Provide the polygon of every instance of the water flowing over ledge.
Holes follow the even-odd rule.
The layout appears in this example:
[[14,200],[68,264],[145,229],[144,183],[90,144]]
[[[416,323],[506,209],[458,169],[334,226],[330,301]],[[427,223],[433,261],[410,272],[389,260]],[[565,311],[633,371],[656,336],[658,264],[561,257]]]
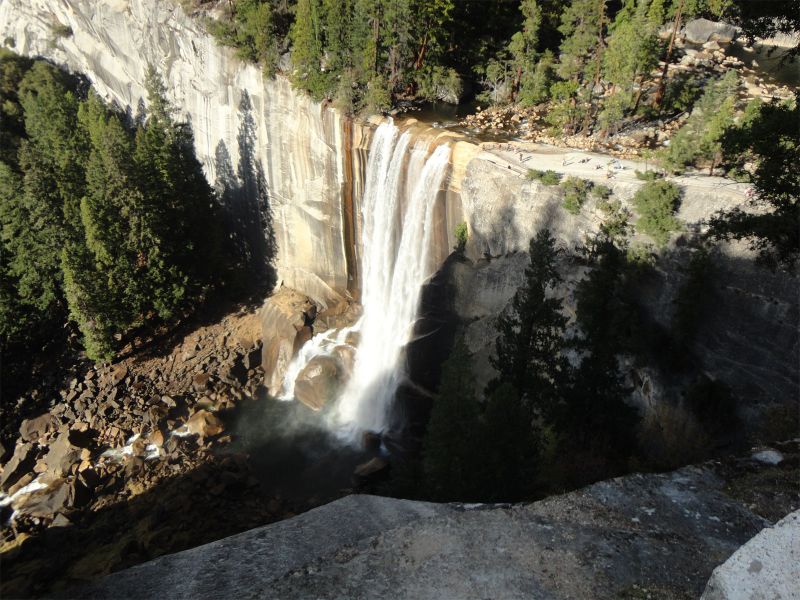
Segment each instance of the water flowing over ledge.
[[422,286],[435,270],[435,261],[431,261],[433,214],[445,183],[450,160],[451,148],[414,135],[411,131],[402,131],[390,121],[380,125],[373,138],[366,173],[365,191],[362,202],[362,296],[363,315],[353,327],[318,335],[304,345],[287,370],[282,395],[284,399],[292,398],[297,377],[316,357],[334,355],[353,333],[357,334],[358,342],[351,374],[344,386],[333,414],[334,424],[349,434],[359,431],[384,431],[391,425],[388,421],[391,404],[398,387],[405,376],[402,351],[413,335]]

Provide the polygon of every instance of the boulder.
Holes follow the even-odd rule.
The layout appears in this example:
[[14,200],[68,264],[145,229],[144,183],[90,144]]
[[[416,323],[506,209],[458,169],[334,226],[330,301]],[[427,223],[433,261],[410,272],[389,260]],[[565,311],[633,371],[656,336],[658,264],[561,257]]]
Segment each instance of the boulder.
[[23,443],[16,446],[13,456],[4,467],[0,480],[0,489],[6,491],[18,481],[27,473],[33,469],[36,463],[36,457],[37,453],[32,443]]
[[735,39],[737,33],[735,27],[726,23],[711,21],[707,19],[700,18],[689,21],[686,25],[684,30],[687,41],[698,44],[704,44],[710,41],[717,41],[723,43],[729,43]]
[[193,376],[192,385],[195,392],[200,392],[204,391],[209,388],[211,380],[211,375],[207,373],[198,373]]
[[128,368],[126,364],[118,364],[111,368],[110,377],[111,385],[116,386],[124,380],[128,373]]
[[298,347],[298,336],[308,335],[303,328],[309,326],[308,315],[313,305],[307,297],[287,288],[282,288],[266,300],[260,311],[262,338],[261,364],[265,374],[265,384],[270,394],[277,395],[280,391],[286,369]]
[[798,598],[798,584],[800,577],[800,511],[795,511],[773,526],[764,529],[740,548],[726,561],[714,570],[702,596],[702,600],[723,600],[769,598]]
[[67,475],[72,465],[80,461],[81,447],[74,444],[71,440],[71,431],[62,429],[55,441],[50,445],[48,453],[45,455],[44,460],[49,471],[57,475]]
[[189,433],[203,437],[209,437],[218,435],[224,431],[224,426],[220,419],[210,412],[203,409],[193,414],[188,420],[186,424]]
[[294,391],[295,398],[313,410],[319,410],[325,406],[329,400],[334,398],[341,384],[341,370],[338,362],[335,358],[327,356],[317,356],[309,361],[296,378]]
[[388,467],[388,461],[382,457],[375,457],[370,460],[357,466],[354,472],[355,477],[364,480],[374,476],[383,471]]
[[21,501],[16,507],[21,512],[31,517],[46,518],[51,518],[60,511],[70,506],[72,497],[72,490],[66,479],[58,477],[52,480],[46,488],[34,492],[29,496]]
[[47,434],[57,430],[60,426],[60,422],[55,416],[48,412],[31,419],[26,419],[22,421],[19,431],[22,441],[27,442],[35,442]]

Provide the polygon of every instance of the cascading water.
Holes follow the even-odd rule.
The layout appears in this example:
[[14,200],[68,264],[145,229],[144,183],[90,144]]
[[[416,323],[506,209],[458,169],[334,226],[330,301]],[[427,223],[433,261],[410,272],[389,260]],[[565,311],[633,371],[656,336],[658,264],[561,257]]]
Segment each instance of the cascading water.
[[293,396],[295,378],[311,359],[322,354],[330,354],[335,346],[342,343],[352,331],[358,331],[359,341],[352,373],[339,397],[334,415],[338,425],[348,431],[382,431],[386,429],[391,402],[405,374],[401,361],[403,349],[411,339],[423,284],[431,274],[430,248],[431,244],[433,212],[449,163],[451,148],[443,144],[432,150],[429,141],[413,143],[410,132],[402,132],[391,123],[383,123],[376,131],[370,150],[362,208],[363,233],[362,238],[362,318],[350,329],[317,335],[303,347],[287,370],[281,397],[288,400]]

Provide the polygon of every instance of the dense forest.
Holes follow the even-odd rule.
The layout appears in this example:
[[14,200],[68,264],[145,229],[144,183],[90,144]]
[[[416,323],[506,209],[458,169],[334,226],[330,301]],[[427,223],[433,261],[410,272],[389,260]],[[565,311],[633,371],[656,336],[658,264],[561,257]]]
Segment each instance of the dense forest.
[[0,91],[2,150],[0,157],[0,217],[2,249],[0,268],[0,323],[6,371],[12,355],[21,360],[44,342],[60,339],[67,322],[75,323],[88,357],[107,360],[129,342],[131,332],[169,321],[188,313],[221,282],[234,280],[238,262],[223,231],[219,204],[194,155],[194,145],[190,127],[175,121],[160,81],[152,72],[148,78],[149,112],[131,118],[104,104],[83,82],[41,60],[29,60],[5,51],[0,56]]
[[347,110],[384,110],[408,100],[442,100],[453,103],[476,97],[483,103],[551,104],[548,118],[551,125],[569,130],[614,131],[627,118],[656,118],[689,108],[701,93],[702,79],[670,76],[669,65],[677,59],[673,46],[683,24],[696,17],[725,18],[741,24],[746,38],[796,30],[800,8],[795,0],[761,3],[726,0],[463,0],[230,0],[222,18],[210,20],[207,26],[223,43],[237,47],[242,58],[260,62],[267,73],[281,71],[317,99],[326,99]]

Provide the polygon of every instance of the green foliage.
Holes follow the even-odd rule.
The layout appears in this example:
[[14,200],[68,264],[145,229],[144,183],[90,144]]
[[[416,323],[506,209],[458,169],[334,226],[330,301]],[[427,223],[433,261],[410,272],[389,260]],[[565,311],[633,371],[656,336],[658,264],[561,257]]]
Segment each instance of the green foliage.
[[648,182],[652,182],[657,181],[664,178],[662,174],[656,171],[644,171],[635,170],[635,175],[637,179],[643,181]]
[[42,327],[64,318],[65,307],[83,335],[87,355],[96,360],[111,359],[127,332],[150,321],[169,319],[201,299],[214,277],[226,268],[219,259],[221,232],[213,195],[194,156],[192,134],[186,125],[172,121],[172,109],[163,97],[164,85],[150,74],[150,116],[135,132],[126,127],[122,116],[106,107],[95,94],[81,102],[74,94],[71,79],[44,62],[34,62],[23,76],[6,70],[7,97],[18,99],[24,125],[13,164],[0,163],[0,214],[3,254],[0,264],[0,325],[5,345],[23,343]]
[[619,248],[625,247],[631,228],[630,221],[631,215],[630,211],[623,207],[619,200],[602,200],[598,202],[598,207],[604,214],[604,219],[600,226],[600,230],[601,234],[611,241]]
[[517,291],[508,310],[498,318],[497,327],[499,335],[495,343],[495,356],[489,360],[498,373],[498,378],[489,384],[489,391],[496,389],[503,382],[510,383],[532,410],[547,413],[553,411],[558,399],[560,386],[567,373],[567,362],[562,355],[563,335],[567,320],[562,313],[562,301],[551,296],[552,289],[561,282],[556,263],[560,250],[556,248],[555,241],[548,230],[542,230],[530,243],[529,253],[530,263],[525,271],[525,283]]
[[543,171],[534,169],[529,169],[526,175],[526,179],[534,181],[538,181],[547,186],[554,186],[560,184],[562,175],[552,170]]
[[800,253],[800,186],[800,99],[784,103],[771,103],[758,107],[751,107],[740,125],[727,131],[722,140],[726,161],[743,173],[745,163],[753,163],[750,175],[755,193],[750,203],[761,209],[757,212],[746,212],[738,208],[718,213],[710,220],[710,235],[716,239],[746,239],[758,254],[761,261],[773,267],[780,265],[788,267],[795,264]]
[[721,140],[725,130],[733,126],[738,82],[736,71],[731,70],[711,85],[706,86],[706,90],[696,105],[695,109],[686,124],[674,134],[668,147],[661,152],[660,159],[665,168],[673,172],[681,172],[685,167],[695,165],[700,161],[709,162],[711,174],[720,160],[722,151]]
[[564,193],[563,206],[568,212],[574,215],[579,214],[582,207],[586,200],[591,184],[585,180],[575,177],[569,177],[560,184]]
[[626,286],[627,266],[624,252],[609,241],[601,240],[593,250],[590,257],[593,268],[576,288],[577,320],[583,335],[575,343],[577,349],[583,353],[583,357],[575,372],[568,400],[563,406],[558,417],[559,429],[569,433],[567,445],[586,453],[597,453],[606,457],[626,457],[633,451],[635,426],[638,419],[636,410],[625,403],[627,393],[617,356],[625,350],[629,327],[635,321]]
[[463,341],[458,340],[444,365],[439,393],[432,407],[423,448],[423,466],[425,486],[430,497],[441,501],[456,500],[473,500],[481,497],[483,489],[483,475],[481,471],[483,434],[480,421],[479,406],[475,394],[475,383],[469,353]]
[[553,83],[555,77],[554,70],[555,59],[551,51],[547,49],[536,63],[533,69],[526,69],[521,76],[521,86],[518,99],[519,103],[524,106],[532,106],[547,101],[550,96],[550,87]]
[[613,192],[608,186],[601,184],[596,184],[592,186],[590,191],[591,195],[599,201],[607,200],[611,196]]
[[261,0],[233,0],[230,4],[231,14],[219,20],[208,20],[207,25],[208,30],[222,44],[235,47],[240,58],[253,62],[261,62],[267,74],[272,74],[276,67],[278,59],[278,41],[270,2]]
[[680,113],[689,111],[694,105],[703,92],[704,82],[693,73],[680,73],[671,78],[666,87],[665,96],[661,109],[662,113],[667,115]]
[[486,446],[481,462],[482,470],[485,475],[484,492],[486,499],[494,501],[512,501],[529,496],[533,489],[539,467],[540,445],[539,435],[529,406],[510,383],[506,382],[499,385],[487,398],[484,414],[484,423]]
[[637,230],[650,236],[660,245],[664,245],[668,240],[671,232],[680,230],[682,224],[674,215],[679,206],[681,196],[680,191],[674,184],[665,180],[657,180],[645,184],[634,194],[633,203],[640,217],[636,223]]
[[711,274],[711,262],[708,252],[701,248],[694,252],[684,270],[686,278],[675,298],[675,308],[672,324],[672,334],[678,350],[682,355],[686,357],[688,347],[692,344],[703,314],[704,304],[703,300],[706,298]]
[[466,222],[462,222],[457,224],[454,231],[454,235],[457,243],[456,250],[462,253],[464,249],[468,240],[469,233],[468,231],[468,227]]

